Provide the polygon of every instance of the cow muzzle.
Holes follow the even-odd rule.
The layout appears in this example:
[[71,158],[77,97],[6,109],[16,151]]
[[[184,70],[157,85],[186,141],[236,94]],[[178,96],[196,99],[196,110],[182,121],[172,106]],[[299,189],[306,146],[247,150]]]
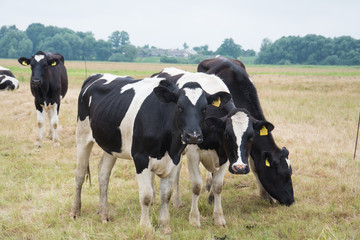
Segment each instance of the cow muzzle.
[[35,79],[37,80],[32,80],[32,85],[35,86],[39,86],[41,82],[42,81]]
[[203,137],[202,133],[198,133],[194,131],[193,133],[185,133],[183,136],[183,140],[182,138],[183,142],[184,142],[188,144],[199,144],[203,142]]
[[229,171],[234,174],[248,174],[250,170],[248,165],[246,164],[233,164],[229,166]]

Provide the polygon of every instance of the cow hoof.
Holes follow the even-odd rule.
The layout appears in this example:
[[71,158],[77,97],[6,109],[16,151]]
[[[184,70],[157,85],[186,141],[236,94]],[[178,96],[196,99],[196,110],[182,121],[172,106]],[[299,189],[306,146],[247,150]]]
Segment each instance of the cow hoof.
[[214,221],[214,225],[218,226],[222,226],[225,227],[226,226],[226,222],[224,218],[220,218],[215,220]]
[[37,148],[41,148],[41,143],[37,142],[34,144]]
[[109,219],[104,219],[103,221],[102,219],[102,224],[107,224],[109,221]]
[[59,142],[55,142],[57,143],[54,143],[54,147],[60,147],[60,143]]
[[162,234],[166,235],[170,235],[172,232],[171,228],[169,227],[162,227],[160,231],[161,231]]
[[197,219],[191,219],[190,217],[189,221],[191,226],[196,227],[201,227],[200,221]]

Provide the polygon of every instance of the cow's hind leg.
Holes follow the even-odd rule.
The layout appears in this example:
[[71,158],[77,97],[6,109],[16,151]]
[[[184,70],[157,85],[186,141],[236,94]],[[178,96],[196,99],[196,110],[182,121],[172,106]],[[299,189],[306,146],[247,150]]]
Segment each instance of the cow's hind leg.
[[49,133],[48,137],[52,140],[54,141],[54,145],[56,146],[60,146],[59,140],[57,132],[58,124],[58,107],[57,103],[54,103],[54,104],[48,107],[49,128]]
[[83,121],[78,120],[76,132],[77,154],[77,166],[75,172],[76,189],[74,199],[72,204],[71,217],[74,218],[80,216],[81,208],[81,191],[83,183],[87,174],[90,175],[89,166],[89,160],[92,147],[94,143],[90,126],[89,118],[88,117]]
[[217,225],[225,226],[226,222],[223,213],[221,202],[221,193],[223,188],[224,176],[226,171],[227,165],[228,164],[223,164],[217,172],[214,172],[213,176],[212,191],[214,195],[214,211],[213,216],[214,220],[214,224]]
[[99,165],[99,173],[98,177],[99,181],[100,201],[99,210],[98,212],[100,216],[101,221],[104,223],[108,221],[109,221],[108,201],[107,194],[108,187],[111,171],[115,163],[116,159],[117,158],[113,156],[105,152],[104,152],[103,156]]

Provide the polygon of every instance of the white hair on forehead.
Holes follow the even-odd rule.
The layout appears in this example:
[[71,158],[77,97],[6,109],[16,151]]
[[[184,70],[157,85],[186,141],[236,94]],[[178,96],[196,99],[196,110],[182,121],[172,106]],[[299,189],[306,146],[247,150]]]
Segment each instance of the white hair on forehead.
[[204,91],[200,88],[184,88],[185,96],[188,97],[188,98],[193,105],[195,106],[197,102],[201,96],[203,92]]
[[191,73],[187,72],[178,80],[177,84],[181,89],[186,83],[191,82],[195,82],[199,83],[203,90],[209,94],[214,94],[220,92],[225,92],[229,93],[229,91],[227,87],[223,81],[218,77],[214,75],[210,75],[205,73],[196,72],[198,73]]
[[37,62],[39,62],[46,57],[44,56],[46,55],[35,55],[34,57]]
[[237,149],[238,153],[238,157],[239,157],[236,163],[233,164],[244,165],[246,164],[241,161],[241,151],[239,146],[241,145],[243,135],[247,129],[249,124],[249,118],[246,113],[239,111],[241,112],[238,112],[232,116],[231,117],[233,129],[234,133],[236,137],[236,142],[238,147]]

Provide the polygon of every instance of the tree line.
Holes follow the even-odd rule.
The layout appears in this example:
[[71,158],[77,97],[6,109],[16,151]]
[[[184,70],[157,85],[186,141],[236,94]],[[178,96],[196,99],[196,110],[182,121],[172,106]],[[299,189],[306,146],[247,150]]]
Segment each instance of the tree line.
[[272,43],[269,39],[264,39],[262,42],[260,51],[254,63],[263,64],[295,64],[318,65],[360,65],[360,40],[357,40],[349,36],[344,36],[333,38],[327,38],[323,36],[312,34],[310,34],[303,37],[293,36],[283,37]]
[[[45,26],[40,23],[34,23],[29,25],[25,31],[18,30],[15,25],[11,26],[2,26],[0,29],[0,58],[17,58],[21,56],[30,56],[39,50],[53,52],[59,52],[68,60],[111,61],[133,62],[137,59],[142,58],[151,57],[151,53],[157,47],[146,45],[142,47],[138,47],[131,44],[129,34],[124,31],[114,31],[108,38],[108,40],[96,40],[92,32],[76,32],[67,28],[61,28],[54,26]],[[192,47],[196,54],[192,54],[187,57],[176,57],[165,55],[161,56],[160,61],[171,63],[198,63],[203,59],[220,55],[244,61],[248,57],[255,59],[254,63],[261,64],[309,64],[316,65],[320,64],[327,65],[360,65],[360,41],[347,36],[335,38],[328,38],[317,35],[307,35],[304,37],[295,36],[283,37],[272,43],[268,38],[262,41],[260,52],[258,53],[251,49],[245,50],[231,38],[226,38],[216,51],[210,51],[208,45]],[[183,47],[185,51],[189,47],[185,42]]]

